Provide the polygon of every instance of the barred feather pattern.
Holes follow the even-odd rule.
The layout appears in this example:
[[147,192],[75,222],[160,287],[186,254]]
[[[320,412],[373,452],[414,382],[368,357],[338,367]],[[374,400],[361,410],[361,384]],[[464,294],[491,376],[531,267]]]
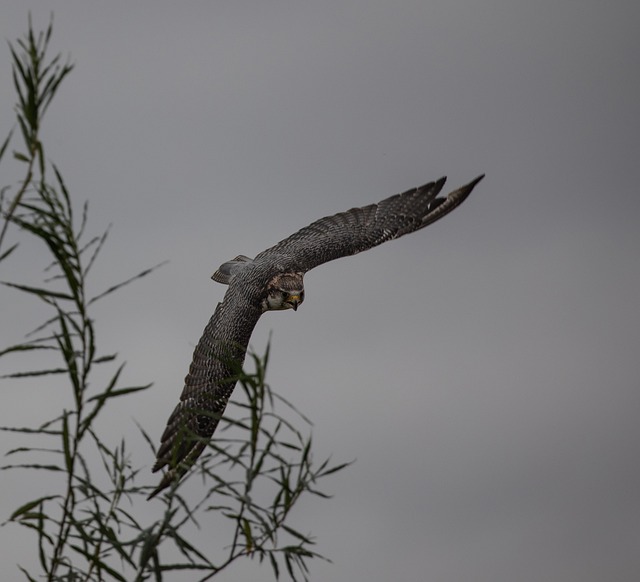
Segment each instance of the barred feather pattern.
[[285,271],[294,270],[305,272],[326,262],[342,257],[356,254],[423,228],[448,214],[464,201],[484,175],[481,175],[473,181],[442,198],[437,197],[446,182],[446,177],[388,198],[378,203],[340,213],[316,221],[258,255],[254,261],[279,259],[280,268]]
[[158,486],[147,499],[150,499],[184,474],[200,455],[217,426],[236,383],[234,379],[242,366],[251,334],[261,314],[261,309],[249,303],[235,290],[235,286],[229,288],[222,303],[218,305],[194,351],[192,360],[185,382],[180,401],[169,418],[161,439],[161,444],[157,452],[157,459],[151,471],[155,472],[166,466],[170,467]]
[[423,228],[443,217],[462,203],[484,175],[443,197],[438,197],[447,178],[441,179],[390,197],[380,202],[320,219],[259,254],[252,260],[246,257],[237,257],[241,262],[223,274],[218,270],[216,280],[230,284],[223,300],[217,307],[195,349],[180,400],[170,417],[162,437],[153,471],[168,468],[157,488],[150,494],[149,499],[179,479],[200,455],[214,431],[235,386],[235,379],[242,365],[252,332],[263,311],[261,306],[270,286],[284,274],[302,274],[319,265],[338,258],[355,254]]

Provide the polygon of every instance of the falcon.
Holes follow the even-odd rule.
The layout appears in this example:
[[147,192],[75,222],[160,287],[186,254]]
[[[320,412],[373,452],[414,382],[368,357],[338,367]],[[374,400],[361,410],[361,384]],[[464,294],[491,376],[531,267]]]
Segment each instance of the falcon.
[[252,332],[261,315],[266,311],[296,309],[304,302],[303,274],[319,265],[346,256],[353,255],[428,226],[448,214],[465,200],[484,175],[481,175],[468,184],[442,197],[438,196],[446,181],[445,177],[383,200],[379,203],[353,209],[318,220],[252,258],[242,255],[222,264],[212,277],[214,281],[228,286],[222,302],[218,304],[195,349],[179,402],[168,420],[152,471],[166,470],[157,488],[149,495],[150,499],[182,477],[203,451],[215,429],[235,386],[237,373],[241,368]]

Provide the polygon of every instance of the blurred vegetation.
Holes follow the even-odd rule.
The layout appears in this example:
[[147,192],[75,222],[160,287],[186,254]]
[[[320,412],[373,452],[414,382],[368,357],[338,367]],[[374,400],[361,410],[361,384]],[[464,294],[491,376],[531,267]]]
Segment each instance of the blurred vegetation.
[[[122,580],[163,580],[168,572],[190,571],[189,579],[208,580],[244,556],[268,563],[275,578],[308,579],[308,560],[321,556],[314,549],[314,538],[290,525],[291,508],[306,494],[327,497],[316,487],[320,479],[344,468],[346,464],[314,463],[307,419],[271,390],[265,380],[268,355],[252,357],[255,373],[242,373],[236,396],[203,458],[189,473],[203,478],[204,492],[195,502],[181,494],[183,482],[169,490],[154,507],[160,517],[148,524],[138,516],[156,480],[148,471],[155,455],[153,440],[140,426],[138,430],[150,448],[140,467],[135,464],[127,442],[98,430],[96,420],[106,418],[99,426],[117,426],[120,421],[110,407],[113,400],[148,390],[152,385],[128,386],[122,383],[123,367],[116,355],[99,352],[93,306],[126,286],[153,273],[158,265],[119,282],[90,297],[86,283],[107,240],[109,231],[96,235],[88,235],[89,213],[86,201],[78,210],[59,168],[46,158],[41,129],[44,117],[73,65],[48,54],[53,25],[36,33],[29,18],[28,33],[10,46],[15,94],[15,126],[0,146],[0,164],[17,164],[23,179],[0,190],[0,278],[7,277],[8,265],[19,259],[19,243],[29,238],[38,241],[48,264],[45,272],[33,275],[43,283],[35,285],[3,280],[2,285],[45,304],[48,316],[22,340],[0,350],[1,364],[21,354],[31,362],[29,369],[2,375],[3,384],[21,382],[39,383],[47,390],[51,375],[62,378],[72,398],[45,422],[32,426],[3,426],[0,430],[23,436],[26,444],[5,452],[9,462],[1,470],[24,471],[25,478],[37,483],[42,492],[34,499],[22,500],[2,526],[21,526],[32,530],[35,548],[33,564],[16,565],[27,580]],[[213,547],[197,533],[200,520],[226,520],[232,535],[225,547]],[[30,266],[20,262],[20,273],[27,273]],[[27,445],[36,437],[38,446]]]

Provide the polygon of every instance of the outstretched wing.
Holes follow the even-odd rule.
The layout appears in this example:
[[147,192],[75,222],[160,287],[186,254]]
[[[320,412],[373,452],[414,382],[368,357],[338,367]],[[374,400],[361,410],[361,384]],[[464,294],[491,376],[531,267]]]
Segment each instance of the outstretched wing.
[[447,178],[441,179],[390,197],[378,203],[340,213],[320,219],[259,254],[254,261],[276,261],[282,270],[305,272],[321,264],[338,258],[355,254],[422,228],[438,220],[453,210],[464,201],[484,175],[481,176],[445,197],[437,197]]
[[[181,477],[202,452],[216,427],[235,385],[235,378],[242,365],[251,334],[262,312],[258,298],[266,291],[260,286],[272,276],[280,273],[305,272],[325,262],[360,252],[425,227],[446,215],[462,203],[484,176],[480,176],[468,184],[444,197],[437,197],[445,182],[445,178],[388,198],[378,203],[320,219],[258,255],[253,261],[241,256],[232,261],[228,270],[219,269],[213,279],[230,285],[223,301],[217,307],[196,347],[179,404],[170,417],[162,437],[153,471],[168,467],[159,485],[150,495],[149,499]],[[242,263],[250,265],[257,277],[244,277],[239,274],[245,271],[237,266]]]
[[236,383],[235,379],[242,365],[251,334],[261,314],[261,309],[246,300],[246,294],[240,293],[235,287],[230,287],[222,303],[218,305],[195,349],[180,401],[169,418],[157,454],[157,459],[152,471],[156,472],[166,466],[168,469],[157,488],[148,496],[149,500],[184,474],[202,452],[215,429]]

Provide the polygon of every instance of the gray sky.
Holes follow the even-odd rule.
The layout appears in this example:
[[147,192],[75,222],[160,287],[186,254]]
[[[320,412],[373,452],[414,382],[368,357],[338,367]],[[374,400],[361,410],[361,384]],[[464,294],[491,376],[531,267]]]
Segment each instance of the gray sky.
[[[54,49],[71,55],[76,66],[50,111],[44,141],[77,200],[89,199],[94,230],[114,224],[94,289],[166,259],[171,262],[150,278],[103,303],[97,315],[102,347],[127,359],[126,383],[156,382],[152,393],[128,400],[113,423],[113,439],[134,432],[133,417],[158,438],[179,395],[195,342],[225,289],[208,278],[218,265],[240,253],[253,255],[319,217],[366,204],[447,174],[451,189],[486,171],[487,177],[461,209],[430,228],[355,257],[324,265],[306,276],[306,302],[298,312],[269,313],[259,322],[251,344],[260,353],[272,332],[271,385],[312,418],[317,452],[357,463],[325,484],[332,501],[311,500],[297,511],[297,524],[316,535],[319,550],[334,561],[312,563],[312,580],[519,581],[636,581],[640,572],[640,359],[640,238],[637,176],[640,147],[638,2],[461,0],[436,1],[374,0],[92,3],[73,1],[47,3],[4,0],[0,25],[1,38],[11,41],[25,32],[28,9],[39,27],[55,12]],[[47,417],[60,396],[31,385],[4,383],[0,424]],[[0,528],[0,563],[33,563],[33,539],[14,527]],[[19,498],[42,491],[22,476],[3,474],[0,514],[4,520]],[[1,136],[11,127],[10,55],[5,47],[0,63]],[[20,313],[3,309],[0,336],[4,345],[29,327]],[[267,572],[248,562],[222,579],[263,580]],[[227,542],[203,519],[203,534],[214,549]],[[134,462],[153,464],[143,442],[134,443]],[[19,300],[0,289],[2,304]],[[161,506],[148,504],[149,520]]]

